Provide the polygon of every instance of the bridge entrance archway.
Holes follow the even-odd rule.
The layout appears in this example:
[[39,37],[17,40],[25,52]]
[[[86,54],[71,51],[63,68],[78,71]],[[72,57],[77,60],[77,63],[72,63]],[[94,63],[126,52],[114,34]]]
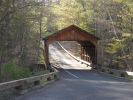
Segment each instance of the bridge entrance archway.
[[49,65],[49,44],[55,41],[77,41],[81,46],[81,59],[89,62],[95,65],[97,64],[97,44],[99,39],[100,41],[100,38],[87,32],[84,30],[74,25],[72,25],[70,26],[65,28],[48,36],[44,38],[43,37],[44,43],[44,60],[47,67],[48,69]]

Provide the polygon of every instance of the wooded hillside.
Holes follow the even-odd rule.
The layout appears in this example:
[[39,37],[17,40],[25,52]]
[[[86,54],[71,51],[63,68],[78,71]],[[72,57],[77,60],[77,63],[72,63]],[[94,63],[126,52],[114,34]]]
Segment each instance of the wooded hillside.
[[0,3],[0,69],[5,64],[12,61],[17,65],[21,67],[26,67],[34,63],[41,62],[43,61],[42,50],[41,44],[40,40],[47,35],[57,31],[70,25],[74,24],[83,29],[101,38],[99,42],[98,51],[98,64],[102,66],[106,66],[111,68],[127,70],[133,71],[133,31],[133,0],[1,0]]

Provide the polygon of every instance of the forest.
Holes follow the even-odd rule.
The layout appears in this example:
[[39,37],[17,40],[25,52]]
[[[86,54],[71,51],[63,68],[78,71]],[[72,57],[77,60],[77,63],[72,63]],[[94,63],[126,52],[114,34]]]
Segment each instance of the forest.
[[43,48],[41,44],[41,40],[46,36],[66,27],[73,24],[87,31],[88,32],[97,36],[101,39],[98,44],[98,66],[104,66],[116,69],[126,70],[133,71],[133,13],[133,0],[0,0],[0,74],[2,74],[5,69],[7,65],[14,66],[18,66],[21,68],[28,68],[31,64],[38,63],[43,63]]

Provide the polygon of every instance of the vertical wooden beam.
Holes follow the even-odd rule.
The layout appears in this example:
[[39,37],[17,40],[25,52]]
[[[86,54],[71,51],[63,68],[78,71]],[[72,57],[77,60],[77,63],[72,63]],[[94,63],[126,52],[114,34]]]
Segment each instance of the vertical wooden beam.
[[58,78],[58,75],[54,75],[54,78]]
[[83,61],[83,46],[81,46],[81,58]]
[[87,59],[87,55],[86,57],[87,54],[86,47],[84,47],[85,53],[85,62]]
[[15,87],[15,89],[20,90],[24,89],[22,87],[22,85]]
[[89,58],[88,57],[88,62],[90,62],[90,48],[89,45],[87,50]]
[[84,47],[82,45],[82,60],[84,60]]
[[81,46],[81,56],[80,54],[82,60],[82,44]]
[[36,81],[35,80],[34,85],[40,85],[40,80]]
[[86,60],[86,55],[85,46],[84,49],[84,60]]
[[48,76],[47,81],[51,81],[51,77],[49,77]]
[[87,52],[88,47],[86,47],[86,60],[88,63],[88,50]]
[[94,63],[94,59],[93,61],[94,54],[94,50],[92,46],[91,49],[91,59],[93,65]]
[[97,46],[95,46],[95,65],[97,65]]
[[48,45],[46,41],[44,41],[44,61],[47,68],[48,70],[49,68],[49,49]]
[[89,62],[89,50],[88,52],[89,47],[87,45],[87,51],[86,49],[87,53],[87,62]]
[[89,46],[89,53],[90,59],[90,63],[93,63],[93,55],[92,46]]
[[87,47],[85,48],[86,54],[86,61],[88,61],[87,49]]
[[95,50],[94,46],[92,50],[93,52],[93,64],[95,64]]
[[85,60],[85,50],[83,46],[83,60]]
[[88,62],[90,62],[90,54],[89,47],[90,49],[89,45],[87,50],[88,54],[89,58],[88,56]]

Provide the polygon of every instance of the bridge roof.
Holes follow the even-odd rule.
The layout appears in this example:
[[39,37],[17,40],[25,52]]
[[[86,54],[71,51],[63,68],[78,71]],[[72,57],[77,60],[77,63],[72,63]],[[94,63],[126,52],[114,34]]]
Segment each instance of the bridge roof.
[[89,41],[95,45],[97,45],[97,41],[101,39],[100,38],[82,29],[74,25],[71,25],[61,30],[59,30],[59,31],[52,34],[43,38],[43,40],[49,44],[50,43],[54,41]]

